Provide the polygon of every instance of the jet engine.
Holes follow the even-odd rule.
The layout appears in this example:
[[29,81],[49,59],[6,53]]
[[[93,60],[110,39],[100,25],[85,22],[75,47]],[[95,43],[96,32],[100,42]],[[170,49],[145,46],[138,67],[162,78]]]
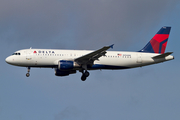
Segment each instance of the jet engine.
[[76,70],[71,70],[67,71],[56,69],[55,71],[55,75],[58,76],[69,76],[67,75],[72,74],[76,73]]
[[58,62],[58,67],[55,71],[55,75],[58,76],[69,76],[67,75],[72,74],[77,73],[75,72],[77,71],[72,69],[77,65],[73,62],[75,61],[61,60]]
[[74,65],[74,62],[73,61],[61,60],[58,62],[58,69],[61,70],[69,70],[73,69]]

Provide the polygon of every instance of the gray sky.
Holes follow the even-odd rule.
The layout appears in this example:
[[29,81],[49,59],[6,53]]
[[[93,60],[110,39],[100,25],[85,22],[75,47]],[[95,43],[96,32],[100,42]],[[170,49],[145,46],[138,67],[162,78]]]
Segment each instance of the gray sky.
[[[180,4],[179,0],[151,0],[147,1],[141,0],[93,0],[89,1],[85,0],[33,0],[29,1],[17,0],[7,0],[5,1],[0,1],[0,46],[1,54],[0,61],[1,65],[0,74],[0,119],[5,120],[68,120],[72,120],[76,119],[83,120],[97,120],[102,119],[107,120],[112,119],[135,120],[151,120],[180,119],[180,108],[179,83],[180,85],[179,69],[180,65],[179,60],[179,29],[180,25],[179,21],[180,17],[179,13],[180,9]],[[64,77],[55,77],[53,69],[43,69],[37,68],[31,69],[31,76],[28,78],[24,77],[28,69],[19,67],[12,66],[5,63],[5,58],[17,50],[31,47],[36,48],[82,49],[98,49],[106,45],[115,44],[114,50],[137,51],[144,47],[147,43],[162,26],[171,26],[172,28],[166,51],[174,52],[175,59],[171,61],[155,65],[127,70],[123,70],[113,71],[109,70],[97,71],[90,71],[90,76],[85,83],[80,80],[81,73]]]

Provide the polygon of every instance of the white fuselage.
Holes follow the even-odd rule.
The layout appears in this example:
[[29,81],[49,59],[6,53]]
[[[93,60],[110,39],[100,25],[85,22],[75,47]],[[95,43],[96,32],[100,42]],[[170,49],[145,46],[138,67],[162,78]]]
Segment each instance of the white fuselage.
[[81,80],[85,82],[86,78],[91,74],[87,71],[89,70],[104,69],[126,69],[144,66],[158,63],[174,59],[175,58],[171,55],[173,52],[165,52],[166,47],[171,27],[162,27],[152,39],[147,43],[145,47],[138,52],[134,52],[114,51],[107,51],[108,49],[113,48],[113,44],[109,46],[105,46],[97,50],[92,51],[88,50],[71,50],[49,49],[26,49],[17,51],[12,55],[6,58],[6,62],[9,64],[17,66],[27,67],[29,72],[25,75],[28,77],[30,76],[30,68],[33,67],[42,67],[55,68],[55,75],[58,76],[65,76],[76,73],[77,70],[82,73]]
[[[25,50],[21,50],[14,52],[19,54],[12,55],[7,58],[6,57],[6,62],[13,65],[25,67],[46,67],[57,68],[58,66],[58,62],[61,60],[69,60],[73,61],[74,59],[92,52],[93,51],[81,50],[67,50],[49,49],[23,49]],[[151,58],[153,57],[161,54],[152,53],[136,52],[135,52],[113,51],[107,51],[106,55],[101,57],[97,60],[94,61],[94,65],[90,68],[87,69],[122,69],[138,67],[153,64],[170,60],[174,59],[175,58],[171,55],[170,55],[164,58],[156,59]],[[74,69],[78,70],[78,64],[77,66],[76,64]]]

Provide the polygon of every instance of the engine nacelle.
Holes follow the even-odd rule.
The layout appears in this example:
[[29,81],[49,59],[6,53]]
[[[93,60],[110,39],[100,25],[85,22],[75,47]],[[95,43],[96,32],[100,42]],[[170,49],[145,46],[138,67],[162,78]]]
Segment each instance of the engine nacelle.
[[56,68],[55,75],[58,76],[69,76],[67,75],[72,74],[76,73],[76,70],[65,71],[57,69]]
[[74,62],[73,61],[61,60],[58,62],[58,69],[61,70],[69,70],[73,69],[74,65]]

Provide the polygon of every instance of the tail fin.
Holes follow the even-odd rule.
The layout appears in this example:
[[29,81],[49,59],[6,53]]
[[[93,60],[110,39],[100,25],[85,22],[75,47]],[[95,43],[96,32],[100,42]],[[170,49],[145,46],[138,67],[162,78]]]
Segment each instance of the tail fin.
[[162,27],[157,33],[148,43],[144,48],[139,51],[140,52],[146,52],[155,53],[159,53],[163,54],[165,51],[167,43],[169,36],[169,32],[170,34],[171,27]]

